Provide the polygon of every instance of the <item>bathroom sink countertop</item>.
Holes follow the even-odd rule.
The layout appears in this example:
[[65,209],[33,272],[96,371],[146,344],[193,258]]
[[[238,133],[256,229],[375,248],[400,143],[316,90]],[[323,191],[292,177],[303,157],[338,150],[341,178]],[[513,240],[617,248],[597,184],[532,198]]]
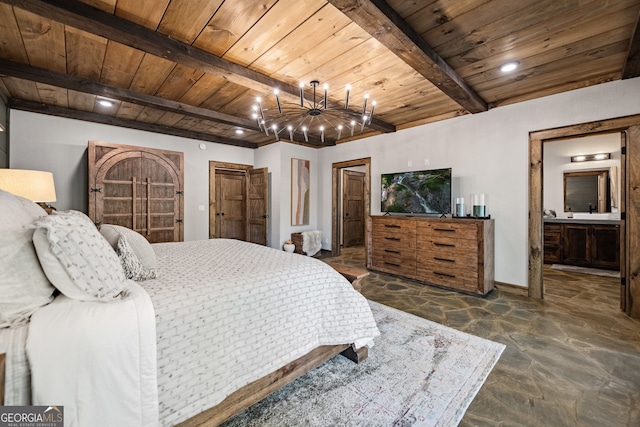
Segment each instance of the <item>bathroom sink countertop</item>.
[[620,219],[588,219],[566,218],[543,218],[544,223],[566,223],[589,224],[614,225],[620,225]]

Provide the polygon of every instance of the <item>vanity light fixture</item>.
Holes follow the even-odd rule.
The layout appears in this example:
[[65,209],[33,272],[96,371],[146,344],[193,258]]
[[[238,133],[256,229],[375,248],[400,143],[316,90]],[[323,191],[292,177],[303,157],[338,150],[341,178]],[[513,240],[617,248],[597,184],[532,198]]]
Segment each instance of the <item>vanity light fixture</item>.
[[599,153],[597,154],[581,155],[571,156],[571,162],[576,162],[595,161],[606,160],[611,159],[611,153]]
[[504,64],[500,66],[500,71],[504,73],[508,73],[513,71],[517,69],[519,65],[519,61],[512,61]]

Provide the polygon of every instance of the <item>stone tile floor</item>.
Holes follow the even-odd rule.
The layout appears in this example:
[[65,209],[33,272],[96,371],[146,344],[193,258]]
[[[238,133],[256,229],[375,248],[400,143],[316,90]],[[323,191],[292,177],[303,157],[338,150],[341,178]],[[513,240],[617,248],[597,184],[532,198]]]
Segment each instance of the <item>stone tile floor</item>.
[[[640,426],[640,320],[630,319],[619,310],[619,279],[558,271],[545,268],[545,300],[529,299],[525,290],[499,285],[485,297],[471,296],[373,272],[362,283],[362,294],[368,298],[459,330],[505,344],[506,348],[497,364],[464,416],[461,426]],[[365,268],[364,249],[360,247],[344,249],[339,257],[330,258],[330,262]]]

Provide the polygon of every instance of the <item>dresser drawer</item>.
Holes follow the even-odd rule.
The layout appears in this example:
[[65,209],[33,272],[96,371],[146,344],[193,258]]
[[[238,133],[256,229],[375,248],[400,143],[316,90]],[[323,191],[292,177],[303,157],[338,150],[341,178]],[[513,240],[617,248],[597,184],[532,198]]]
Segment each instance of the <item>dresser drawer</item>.
[[405,219],[395,219],[390,217],[388,218],[374,218],[372,221],[372,231],[374,235],[381,234],[410,234],[415,236],[416,230],[416,223],[413,221],[409,221]]
[[418,252],[417,264],[420,266],[425,265],[429,265],[442,271],[470,271],[475,274],[477,272],[478,260],[477,252],[470,251],[465,253],[459,253],[443,251],[425,251],[427,250]]
[[477,258],[478,254],[478,244],[477,240],[461,239],[449,236],[430,236],[418,235],[417,240],[418,256],[424,253],[430,254],[439,254],[450,257],[456,257],[468,255]]
[[471,277],[463,277],[456,273],[445,272],[437,270],[427,270],[419,269],[417,277],[418,280],[431,284],[442,286],[476,294],[481,293],[478,288],[478,276]]
[[376,270],[400,275],[411,278],[414,278],[416,273],[416,264],[415,259],[404,257],[400,254],[389,253],[384,251],[378,251],[373,253],[371,267]]
[[478,226],[473,223],[469,223],[462,220],[452,222],[436,221],[417,224],[417,235],[429,236],[434,238],[445,237],[459,239],[463,239],[478,240]]

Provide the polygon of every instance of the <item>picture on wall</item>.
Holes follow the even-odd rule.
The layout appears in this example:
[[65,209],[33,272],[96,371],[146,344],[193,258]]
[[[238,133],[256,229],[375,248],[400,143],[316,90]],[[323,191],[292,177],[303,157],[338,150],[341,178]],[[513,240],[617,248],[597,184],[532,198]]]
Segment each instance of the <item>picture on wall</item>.
[[300,225],[309,225],[310,198],[310,161],[301,159],[291,158],[291,223],[293,226]]

